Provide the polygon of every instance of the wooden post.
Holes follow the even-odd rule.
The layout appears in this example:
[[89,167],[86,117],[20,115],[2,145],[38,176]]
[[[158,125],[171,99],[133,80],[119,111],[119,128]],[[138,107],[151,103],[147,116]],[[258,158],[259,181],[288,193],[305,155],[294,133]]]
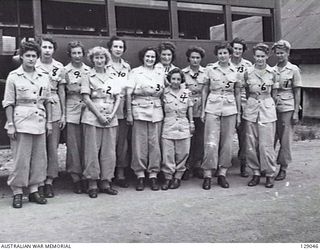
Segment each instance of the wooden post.
[[178,17],[178,13],[177,0],[168,0],[168,4],[169,16],[170,24],[169,22],[171,37],[173,39],[178,39],[179,37]]
[[117,34],[116,20],[115,9],[115,1],[113,0],[105,0],[105,7],[106,21],[107,35],[109,36],[113,36]]
[[33,17],[34,33],[34,37],[36,38],[41,36],[43,32],[42,25],[42,13],[41,4],[41,0],[34,0],[32,1],[33,13]]
[[281,0],[277,0],[274,2],[275,4],[274,8],[272,12],[273,23],[274,31],[274,37],[276,42],[282,38],[281,21]]
[[224,18],[224,22],[225,40],[228,41],[232,41],[233,37],[232,30],[232,20],[231,5],[228,4],[223,6]]

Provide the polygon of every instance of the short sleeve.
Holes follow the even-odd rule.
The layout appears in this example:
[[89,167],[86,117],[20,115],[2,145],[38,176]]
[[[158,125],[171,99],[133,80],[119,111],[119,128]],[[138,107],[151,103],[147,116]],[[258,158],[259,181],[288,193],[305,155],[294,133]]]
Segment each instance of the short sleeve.
[[293,75],[293,88],[300,87],[302,87],[302,82],[300,70],[297,66],[294,70]]
[[66,83],[66,71],[64,67],[63,67],[59,69],[59,79],[60,77],[59,85],[65,85]]
[[277,79],[277,75],[274,71],[273,74],[273,82],[274,82],[272,86],[272,89],[279,89],[280,86],[278,78]]
[[81,84],[81,88],[80,93],[83,94],[89,94],[89,95],[91,94],[90,85],[90,78],[88,74],[87,74],[83,76],[81,80],[82,82]]
[[9,77],[7,79],[5,88],[4,99],[2,102],[3,109],[11,105],[14,106],[15,104],[15,85],[13,77],[9,75]]

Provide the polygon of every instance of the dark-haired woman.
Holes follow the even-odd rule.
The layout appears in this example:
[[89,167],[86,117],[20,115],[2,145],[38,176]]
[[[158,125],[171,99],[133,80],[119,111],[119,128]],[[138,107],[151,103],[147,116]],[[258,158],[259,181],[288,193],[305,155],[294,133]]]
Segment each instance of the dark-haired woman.
[[61,132],[64,128],[66,123],[65,112],[65,77],[63,64],[53,59],[53,55],[57,48],[57,43],[49,36],[44,36],[40,38],[39,44],[41,48],[41,55],[36,64],[36,68],[40,70],[45,74],[49,76],[50,80],[51,89],[51,93],[53,101],[52,106],[52,134],[47,137],[47,150],[48,158],[47,177],[44,183],[39,186],[39,191],[40,195],[44,195],[46,198],[50,198],[54,197],[54,193],[52,184],[54,179],[58,176],[59,171],[58,154],[58,146]]
[[81,93],[80,95],[81,86],[85,80],[90,69],[90,68],[82,62],[85,54],[84,47],[82,43],[78,41],[73,41],[68,44],[67,49],[71,62],[65,66],[66,82],[66,111],[67,133],[67,155],[66,160],[67,170],[71,175],[73,182],[73,191],[78,194],[86,192],[86,186],[82,185],[84,181],[81,182],[83,169],[84,169],[83,162],[83,150],[82,143],[83,137],[81,123],[81,115],[85,104],[83,103]]
[[28,187],[29,191],[29,201],[45,205],[47,201],[43,196],[39,196],[38,187],[46,178],[47,159],[46,146],[46,131],[49,136],[52,132],[51,107],[50,81],[48,75],[43,73],[35,68],[36,61],[40,54],[40,48],[38,44],[32,41],[27,41],[20,44],[20,56],[22,63],[20,67],[9,74],[6,84],[4,98],[2,104],[6,112],[7,122],[5,127],[10,138],[14,161],[13,165],[13,169],[8,178],[8,184],[13,192],[13,208],[22,208],[23,187]]
[[229,184],[226,179],[227,170],[231,167],[233,136],[236,125],[240,123],[240,84],[236,68],[230,64],[229,60],[233,51],[229,44],[223,44],[215,46],[215,54],[218,58],[218,62],[207,65],[207,72],[209,80],[208,84],[203,88],[202,97],[202,113],[201,117],[203,122],[205,122],[205,128],[204,157],[202,165],[204,173],[203,189],[207,190],[211,188],[212,171],[219,167],[218,172],[218,184],[224,188],[229,188]]
[[160,170],[161,158],[160,143],[161,129],[163,117],[163,112],[160,98],[163,92],[164,86],[164,74],[153,68],[158,60],[157,50],[152,47],[143,48],[139,53],[139,58],[142,64],[141,66],[133,69],[130,74],[131,87],[128,89],[127,100],[128,105],[127,112],[128,114],[127,119],[129,123],[133,124],[132,133],[132,159],[131,166],[138,178],[136,188],[137,191],[143,191],[145,184],[145,172],[148,172],[152,190],[159,190],[157,176]]
[[193,176],[202,177],[202,171],[200,167],[202,162],[204,151],[204,123],[200,120],[202,105],[202,99],[201,95],[203,86],[207,83],[208,79],[205,70],[205,68],[201,66],[201,62],[205,55],[205,51],[200,47],[193,46],[189,48],[186,52],[187,61],[189,62],[189,66],[181,70],[184,71],[186,88],[190,91],[191,99],[193,103],[193,118],[195,126],[195,130],[191,139],[191,143],[190,152],[188,160],[186,164],[187,169],[184,175],[183,179],[186,180]]
[[276,75],[274,69],[270,67],[267,63],[269,53],[269,49],[268,45],[259,42],[253,49],[255,63],[253,67],[248,69],[245,75],[246,87],[248,100],[243,112],[243,119],[245,120],[246,140],[246,158],[248,167],[252,169],[253,173],[253,176],[247,186],[257,186],[260,182],[261,171],[266,171],[266,180],[265,187],[272,188],[274,184],[273,178],[276,170],[276,157],[274,147],[275,132],[277,116],[274,99],[276,95],[278,86],[276,82]]
[[121,58],[126,50],[126,42],[122,39],[118,37],[113,36],[107,44],[107,47],[111,55],[111,59],[107,66],[107,70],[110,78],[115,80],[115,81],[121,88],[121,101],[118,109],[116,114],[118,119],[117,149],[116,179],[116,183],[121,187],[126,188],[129,186],[126,180],[125,175],[125,169],[129,166],[128,143],[128,135],[129,127],[126,120],[126,89],[128,85],[128,81],[129,73],[131,69],[129,64]]

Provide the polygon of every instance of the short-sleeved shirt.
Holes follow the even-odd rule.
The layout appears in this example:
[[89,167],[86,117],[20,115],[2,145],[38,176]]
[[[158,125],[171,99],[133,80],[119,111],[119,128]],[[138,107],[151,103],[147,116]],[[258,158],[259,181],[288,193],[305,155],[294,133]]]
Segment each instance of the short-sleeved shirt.
[[228,67],[224,68],[221,67],[218,62],[217,63],[209,64],[206,69],[207,75],[209,80],[207,84],[209,88],[209,95],[208,95],[205,107],[205,112],[208,113],[220,116],[228,116],[232,115],[237,114],[237,107],[235,97],[235,88],[239,87],[239,80],[237,71],[235,67],[230,64]]
[[138,120],[154,122],[158,122],[163,120],[163,114],[162,105],[160,97],[162,95],[164,88],[164,74],[154,69],[153,70],[147,69],[141,65],[140,67],[134,68],[130,73],[130,86],[128,90],[132,95],[132,112],[134,120]]
[[192,98],[190,96],[191,92],[189,90],[182,86],[178,93],[174,93],[171,88],[166,88],[164,92],[163,98],[163,102],[165,115],[162,132],[162,138],[170,139],[175,140],[190,138],[191,136],[189,124],[187,117],[188,108],[193,106]]
[[288,62],[283,68],[279,68],[278,66],[274,66],[274,69],[277,75],[277,78],[279,82],[279,88],[277,94],[276,103],[276,107],[278,112],[282,112],[293,111],[295,108],[294,92],[293,89],[298,87],[302,87],[302,84],[300,70],[297,66],[292,64],[293,63]]
[[60,98],[58,94],[58,89],[59,85],[64,85],[65,83],[65,79],[64,66],[59,62],[53,59],[52,63],[47,65],[47,64],[42,63],[40,59],[38,59],[36,63],[36,68],[44,74],[46,74],[49,76],[51,89],[51,94],[53,102],[52,105],[52,120],[53,122],[57,121],[61,119],[62,112],[61,107]]
[[234,64],[230,58],[230,63],[236,68],[239,76],[240,84],[241,102],[241,106],[243,110],[244,104],[245,106],[247,100],[246,96],[245,83],[244,75],[248,68],[252,67],[252,63],[251,62],[247,60],[242,58],[239,64]]
[[126,117],[126,99],[125,101],[126,90],[128,85],[129,73],[131,69],[130,65],[122,59],[121,60],[121,69],[119,70],[114,67],[111,61],[110,62],[106,67],[108,73],[110,78],[115,79],[117,84],[121,87],[121,99],[119,107],[116,114],[118,119],[125,119]]
[[[84,81],[81,87],[81,94],[89,94],[91,99],[95,106],[102,115],[107,115],[112,113],[115,105],[116,97],[121,94],[121,88],[114,79],[111,79],[107,73],[101,74],[97,74],[93,68],[87,76],[87,81]],[[116,114],[113,118],[109,124],[105,125],[101,124],[96,116],[87,105],[83,112],[81,119],[81,123],[83,123],[98,127],[104,128],[118,126],[118,120]]]
[[246,88],[248,92],[248,99],[243,112],[243,119],[247,120],[251,122],[257,122],[266,123],[273,122],[277,120],[275,105],[274,101],[271,95],[272,90],[278,88],[278,84],[276,81],[276,76],[275,72],[268,64],[263,74],[253,67],[249,68],[245,76],[246,82]]
[[66,121],[69,123],[80,124],[82,110],[84,109],[85,105],[82,100],[81,93],[80,95],[81,86],[86,79],[88,74],[90,70],[90,67],[84,64],[79,68],[75,68],[70,62],[69,64],[65,66],[66,80]]
[[181,70],[184,72],[185,78],[186,88],[190,90],[191,96],[191,98],[193,102],[193,117],[199,117],[201,116],[202,104],[202,90],[204,85],[208,83],[208,78],[204,67],[200,66],[198,70],[198,72],[194,72],[189,66]]
[[169,66],[165,66],[160,62],[156,64],[154,68],[160,73],[164,74],[165,78],[164,81],[165,86],[168,86],[169,84],[169,83],[166,77],[169,72],[174,69],[177,68],[175,65],[171,64]]
[[[32,79],[23,69],[21,65],[19,68],[11,72],[10,73],[7,79],[3,102],[2,103],[3,107],[13,106],[13,121],[17,132],[21,133],[36,134],[42,134],[46,132],[46,112],[45,103],[52,102],[51,97],[49,76],[36,69],[35,70]],[[5,127],[7,130],[7,123]]]

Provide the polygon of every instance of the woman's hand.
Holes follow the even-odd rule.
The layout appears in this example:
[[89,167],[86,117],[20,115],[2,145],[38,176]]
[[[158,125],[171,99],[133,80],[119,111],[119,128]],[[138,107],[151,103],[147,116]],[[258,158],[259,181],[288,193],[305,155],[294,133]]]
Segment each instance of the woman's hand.
[[59,126],[60,130],[63,130],[65,128],[66,124],[66,119],[65,115],[62,115],[60,121],[59,122]]
[[132,114],[128,114],[127,117],[127,124],[131,126],[133,125],[133,118]]
[[52,133],[52,122],[46,122],[46,128],[47,136],[50,136]]
[[203,111],[202,110],[200,118],[203,123],[205,123],[205,112]]
[[241,114],[237,114],[236,121],[236,128],[240,128],[239,127],[241,123]]
[[17,139],[16,138],[16,129],[13,123],[8,123],[8,127],[7,132],[9,138],[13,140]]
[[194,121],[190,121],[189,124],[189,126],[191,134],[193,134],[195,130],[195,128]]
[[104,116],[100,114],[97,118],[98,118],[98,120],[101,124],[105,126],[106,125],[109,123],[107,117]]
[[294,112],[293,115],[292,120],[292,124],[295,125],[299,122],[299,117],[298,112]]

